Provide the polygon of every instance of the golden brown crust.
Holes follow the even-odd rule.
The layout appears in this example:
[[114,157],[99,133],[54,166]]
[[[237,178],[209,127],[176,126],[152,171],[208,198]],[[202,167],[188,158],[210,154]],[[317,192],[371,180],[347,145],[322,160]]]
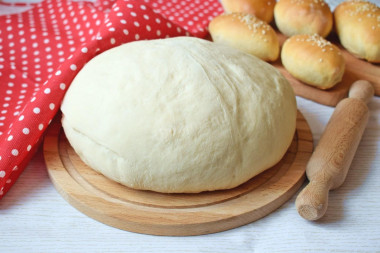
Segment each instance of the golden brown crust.
[[323,0],[279,0],[275,6],[274,11],[275,22],[279,30],[284,34],[288,36],[291,36],[299,34],[318,34],[323,37],[326,37],[332,29],[333,23],[333,18],[332,13],[327,3]]
[[337,6],[334,12],[334,16],[336,29],[338,35],[341,43],[347,50],[357,56],[357,57],[365,59],[371,62],[380,62],[380,8],[371,2],[354,0],[344,2]]
[[276,0],[221,0],[224,10],[228,13],[237,13],[235,12],[251,14],[268,23],[270,23],[273,19],[274,5],[275,7]]
[[279,42],[276,33],[270,25],[250,14],[236,13],[231,13],[229,14],[223,14],[215,18],[210,22],[209,29],[211,35],[214,42],[225,44],[245,52],[256,56],[266,61],[273,61],[277,59],[279,55]]
[[345,61],[338,47],[334,45],[320,36],[316,34],[314,35],[296,35],[286,40],[283,46],[281,54],[281,59],[284,66],[288,71],[292,75],[303,82],[317,87],[321,89],[329,89],[342,80],[342,77],[344,73],[345,65]]

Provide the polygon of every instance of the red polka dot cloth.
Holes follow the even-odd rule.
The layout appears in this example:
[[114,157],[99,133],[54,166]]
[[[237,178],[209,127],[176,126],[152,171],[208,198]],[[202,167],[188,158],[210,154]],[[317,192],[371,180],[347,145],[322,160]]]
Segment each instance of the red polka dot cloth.
[[[47,127],[59,110],[61,101],[72,80],[85,63],[98,54],[108,49],[130,41],[171,37],[178,36],[190,36],[205,37],[207,33],[207,27],[210,20],[224,11],[217,0],[114,0],[84,1],[48,0],[40,3],[31,5],[29,11],[11,15],[0,16],[0,198],[7,192],[22,172],[33,155],[38,146]],[[9,4],[0,1],[0,6]]]

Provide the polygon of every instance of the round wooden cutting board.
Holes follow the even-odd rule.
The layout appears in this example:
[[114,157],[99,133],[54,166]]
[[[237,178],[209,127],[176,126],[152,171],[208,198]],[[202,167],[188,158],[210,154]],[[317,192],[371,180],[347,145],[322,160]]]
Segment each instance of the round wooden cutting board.
[[238,187],[228,190],[217,191],[194,194],[165,194],[148,191],[134,190],[110,180],[93,170],[82,162],[70,145],[66,138],[58,120],[52,124],[45,137],[43,151],[49,175],[58,192],[72,205],[85,214],[101,222],[114,227],[129,231],[148,234],[181,236],[188,235],[196,235],[219,232],[247,224],[264,217],[279,207],[290,198],[299,189],[305,178],[305,167],[311,155],[313,147],[312,136],[308,125],[302,114],[298,112],[296,132],[292,143],[284,157],[278,164],[255,177]]

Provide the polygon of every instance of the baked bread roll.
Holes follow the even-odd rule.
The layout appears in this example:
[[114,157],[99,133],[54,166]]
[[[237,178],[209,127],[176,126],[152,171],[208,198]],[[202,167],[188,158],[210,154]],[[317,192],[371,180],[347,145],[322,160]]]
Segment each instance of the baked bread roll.
[[273,66],[252,56],[232,48],[201,39],[186,37],[177,37],[168,39],[132,42],[111,49],[97,56],[87,63],[75,78],[66,94],[61,107],[63,114],[62,122],[66,136],[77,153],[88,165],[111,179],[132,188],[150,190],[161,192],[196,192],[232,188],[241,184],[274,165],[283,157],[293,138],[297,112],[295,96],[291,87],[287,81]]
[[209,31],[214,42],[228,45],[260,58],[265,61],[274,61],[278,58],[280,49],[278,38],[275,32],[271,26],[265,22],[250,14],[236,13],[229,14],[223,14],[213,19],[209,25]]
[[347,1],[338,5],[334,11],[334,15],[336,30],[342,45],[350,52],[360,58],[366,59],[370,62],[380,63],[380,8],[374,4],[366,1]]
[[307,84],[314,86],[321,89],[329,89],[342,80],[345,68],[345,61],[338,47],[334,45],[320,36],[316,34],[314,35],[295,35],[285,41],[281,53],[281,59],[284,66],[290,74]]
[[234,12],[242,13],[251,14],[264,21],[268,23],[270,23],[273,19],[274,7],[276,3],[276,0],[221,0],[222,5],[226,13],[236,13]]
[[318,34],[323,37],[326,37],[332,29],[333,21],[332,13],[327,3],[322,0],[279,0],[275,6],[274,11],[275,22],[279,30],[284,34],[290,37],[291,36],[299,34]]

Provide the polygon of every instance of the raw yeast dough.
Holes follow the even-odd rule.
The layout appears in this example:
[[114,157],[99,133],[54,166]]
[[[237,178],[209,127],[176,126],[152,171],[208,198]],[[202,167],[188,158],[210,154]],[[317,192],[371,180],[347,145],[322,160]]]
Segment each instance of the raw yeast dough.
[[252,56],[231,48],[200,39],[185,37],[157,40],[133,42],[109,50],[97,56],[84,66],[71,85],[65,97],[61,108],[63,113],[62,123],[67,137],[72,146],[84,162],[107,177],[131,188],[171,193],[185,193],[232,188],[246,181],[277,163],[285,153],[290,144],[295,131],[296,115],[296,103],[293,91],[287,81],[274,67]]

